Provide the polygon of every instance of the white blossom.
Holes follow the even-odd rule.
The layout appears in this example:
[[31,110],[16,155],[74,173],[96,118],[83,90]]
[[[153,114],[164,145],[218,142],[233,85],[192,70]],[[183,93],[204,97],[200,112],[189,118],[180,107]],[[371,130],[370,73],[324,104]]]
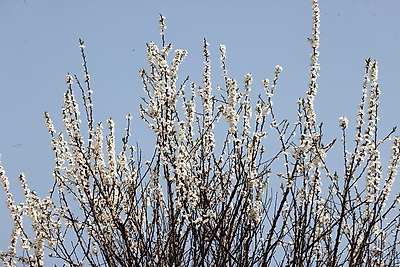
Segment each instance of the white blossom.
[[340,117],[339,120],[339,126],[344,129],[347,128],[348,124],[348,119],[345,117]]

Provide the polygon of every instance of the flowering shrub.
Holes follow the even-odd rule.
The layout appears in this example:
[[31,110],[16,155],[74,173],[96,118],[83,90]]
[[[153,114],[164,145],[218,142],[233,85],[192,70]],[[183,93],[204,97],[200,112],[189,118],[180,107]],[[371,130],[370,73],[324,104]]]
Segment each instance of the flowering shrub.
[[[188,51],[176,49],[171,59],[172,45],[165,42],[165,17],[160,15],[161,48],[154,43],[147,44],[148,69],[140,70],[145,96],[139,114],[155,135],[155,149],[151,158],[143,162],[141,151],[130,145],[131,115],[126,116],[127,126],[121,150],[117,153],[114,121],[110,118],[105,125],[95,122],[90,77],[87,65],[84,42],[80,40],[84,79],[68,74],[66,78],[67,87],[62,112],[64,131],[56,131],[49,114],[45,112],[45,119],[55,157],[54,184],[47,197],[42,198],[29,188],[23,173],[18,177],[25,196],[25,203],[15,204],[4,169],[0,165],[0,177],[13,224],[8,251],[0,252],[0,262],[7,266],[15,266],[19,263],[31,266],[44,266],[46,260],[57,260],[69,266],[271,266],[280,265],[303,266],[393,266],[399,262],[399,195],[390,195],[400,161],[400,139],[393,136],[395,128],[382,139],[378,139],[378,110],[380,90],[378,86],[378,66],[376,61],[367,58],[354,139],[348,137],[347,130],[351,125],[346,117],[339,117],[344,169],[342,173],[328,168],[327,157],[336,140],[324,144],[322,124],[318,124],[314,104],[318,86],[319,28],[320,13],[317,0],[312,0],[313,24],[310,42],[312,50],[307,96],[297,101],[298,119],[292,124],[277,117],[272,101],[283,68],[276,65],[273,78],[261,81],[266,94],[251,102],[252,75],[247,73],[242,84],[228,75],[225,46],[220,46],[220,59],[224,85],[215,87],[223,94],[218,97],[213,91],[209,46],[205,39],[203,44],[204,66],[202,85],[189,84],[188,77],[179,84],[178,71]],[[380,145],[393,138],[390,161],[385,173],[380,160]],[[224,141],[218,143],[216,125],[228,125]],[[82,95],[82,104],[78,105],[76,90]],[[279,140],[266,139],[275,132]]]

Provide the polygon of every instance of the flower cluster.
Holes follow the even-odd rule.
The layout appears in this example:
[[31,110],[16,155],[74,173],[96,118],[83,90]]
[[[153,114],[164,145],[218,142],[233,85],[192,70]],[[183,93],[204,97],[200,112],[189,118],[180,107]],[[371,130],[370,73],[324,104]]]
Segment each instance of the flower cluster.
[[347,128],[348,124],[348,119],[345,117],[340,117],[339,120],[339,126],[344,129]]

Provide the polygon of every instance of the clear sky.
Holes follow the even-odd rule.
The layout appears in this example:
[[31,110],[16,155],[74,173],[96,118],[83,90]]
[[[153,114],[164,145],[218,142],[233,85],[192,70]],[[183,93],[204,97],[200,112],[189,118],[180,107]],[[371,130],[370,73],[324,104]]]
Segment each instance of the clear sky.
[[[144,148],[150,132],[138,118],[138,107],[144,94],[138,73],[139,69],[146,66],[145,43],[153,40],[159,43],[159,12],[163,13],[167,18],[166,40],[173,43],[174,48],[187,49],[189,54],[182,66],[181,78],[190,74],[191,80],[200,85],[202,70],[202,40],[207,37],[212,55],[214,77],[220,77],[218,48],[221,43],[227,46],[229,74],[242,83],[245,73],[253,73],[254,82],[253,89],[254,96],[262,92],[260,80],[273,75],[274,66],[278,64],[284,66],[274,103],[280,118],[291,117],[296,113],[296,99],[304,96],[307,89],[310,50],[307,40],[311,32],[311,0],[174,0],[130,1],[70,0],[66,1],[46,0],[0,0],[0,144],[1,162],[10,178],[15,180],[21,170],[26,174],[29,185],[43,194],[49,189],[54,156],[50,148],[49,135],[45,127],[43,116],[44,111],[50,112],[57,129],[61,131],[60,109],[62,102],[62,95],[66,89],[65,76],[67,72],[80,75],[82,67],[78,45],[78,37],[85,40],[94,93],[94,105],[97,121],[104,121],[110,116],[114,118],[120,131],[124,128],[125,114],[130,113],[136,118],[132,140],[137,141]],[[400,93],[400,29],[400,0],[320,0],[321,27],[319,92],[316,101],[318,120],[324,122],[329,137],[339,137],[338,117],[345,115],[349,118],[350,127],[354,126],[356,110],[360,98],[365,59],[370,57],[378,60],[380,71],[382,134],[395,125],[400,125],[399,107]],[[0,192],[0,218],[6,215],[4,193]],[[0,230],[0,244],[9,236]],[[10,224],[1,219],[0,227]],[[0,250],[7,248],[0,245]]]

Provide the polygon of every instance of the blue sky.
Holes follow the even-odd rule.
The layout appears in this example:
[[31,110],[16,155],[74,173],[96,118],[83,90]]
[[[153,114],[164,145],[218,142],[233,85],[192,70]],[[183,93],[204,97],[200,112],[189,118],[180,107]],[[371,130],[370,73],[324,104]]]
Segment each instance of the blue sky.
[[[228,65],[229,73],[241,83],[246,73],[251,72],[254,79],[253,92],[255,96],[262,91],[260,82],[264,77],[272,77],[275,65],[280,64],[284,69],[279,81],[278,89],[274,103],[280,118],[291,117],[296,113],[296,99],[305,96],[309,75],[308,71],[310,50],[307,40],[311,32],[311,1],[267,0],[261,1],[213,0],[93,1],[72,0],[66,1],[44,0],[0,0],[0,123],[0,144],[1,162],[10,178],[15,180],[21,170],[26,174],[29,185],[44,194],[49,189],[54,156],[50,148],[49,135],[45,127],[43,116],[44,111],[50,112],[57,129],[61,131],[60,111],[62,96],[66,88],[65,77],[67,72],[81,74],[81,61],[77,38],[86,40],[86,48],[92,80],[97,121],[105,121],[110,116],[114,118],[120,131],[124,128],[124,116],[129,112],[136,118],[132,138],[144,147],[151,140],[147,136],[151,133],[138,118],[138,107],[144,94],[138,73],[139,69],[146,66],[145,43],[151,41],[159,42],[159,27],[157,22],[161,11],[167,18],[166,40],[173,43],[174,48],[187,49],[189,54],[182,66],[181,78],[190,74],[190,80],[200,84],[202,69],[202,40],[207,37],[212,55],[214,77],[220,78],[218,47],[221,43],[227,45]],[[338,117],[346,115],[353,127],[357,107],[361,94],[364,60],[369,57],[377,59],[380,67],[381,109],[381,134],[400,124],[399,108],[400,92],[399,76],[400,48],[400,2],[396,0],[321,0],[320,4],[321,10],[321,45],[319,90],[316,101],[318,120],[324,122],[328,137],[339,137]],[[0,201],[0,217],[6,214],[4,201]],[[9,235],[0,234],[0,242]],[[0,227],[9,223],[1,220]],[[4,200],[4,194],[0,191],[0,197]]]

